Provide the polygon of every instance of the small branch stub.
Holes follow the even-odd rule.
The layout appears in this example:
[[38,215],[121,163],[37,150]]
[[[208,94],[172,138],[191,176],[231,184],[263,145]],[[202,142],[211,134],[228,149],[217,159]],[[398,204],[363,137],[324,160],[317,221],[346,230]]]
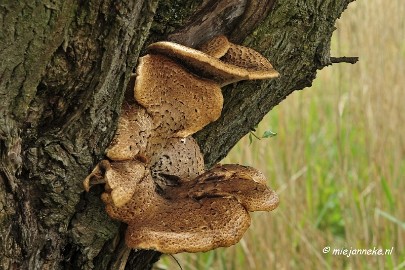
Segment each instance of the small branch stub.
[[360,57],[330,57],[330,60],[332,64],[335,63],[347,63],[354,64],[358,62],[359,58]]

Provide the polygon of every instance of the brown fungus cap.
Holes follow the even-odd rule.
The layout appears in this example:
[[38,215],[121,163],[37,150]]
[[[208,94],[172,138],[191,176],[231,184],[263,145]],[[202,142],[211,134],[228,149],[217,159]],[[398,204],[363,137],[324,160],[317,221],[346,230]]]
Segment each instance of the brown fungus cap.
[[124,103],[121,112],[118,122],[117,130],[113,139],[106,151],[106,156],[112,160],[116,160],[119,161],[132,159],[138,155],[145,155],[145,151],[147,146],[148,140],[151,136],[152,126],[152,119],[147,113],[145,109],[136,104],[132,104]]
[[[151,177],[149,171],[145,170],[145,164],[136,160],[120,162],[112,162],[106,169],[103,174],[106,184],[106,188],[101,198],[106,205],[106,211],[110,217],[123,221],[126,223],[135,222],[135,219],[147,217],[151,214],[154,214],[148,211],[157,205],[162,200],[156,191],[156,186]],[[121,187],[127,187],[129,183],[131,186],[132,197],[124,204],[117,205],[114,192],[117,190],[122,191]]]
[[221,113],[223,102],[222,94],[219,86],[214,82],[194,75],[170,58],[160,55],[149,54],[141,58],[137,69],[137,76],[135,84],[134,95],[137,102],[144,107],[153,118],[155,130],[159,133],[172,134],[172,136],[185,137],[196,132],[209,123],[218,119]]
[[[238,165],[230,165],[218,166],[194,179],[189,181],[184,181],[178,186],[158,191],[150,173],[144,173],[142,163],[135,161],[115,162],[105,167],[104,176],[107,187],[106,192],[102,196],[109,216],[127,223],[126,242],[128,246],[133,248],[152,249],[165,253],[196,252],[208,251],[215,248],[229,246],[238,242],[250,224],[249,210],[261,210],[270,211],[278,205],[278,199],[274,192],[264,185],[262,175],[252,168]],[[117,205],[114,200],[114,190],[121,190],[121,180],[124,187],[128,188],[127,183],[131,182],[133,186],[131,199],[124,205]]]
[[[214,80],[222,86],[235,82],[243,80],[266,79],[274,78],[279,76],[279,74],[272,66],[268,60],[252,49],[246,47],[230,44],[230,47],[235,46],[227,57],[228,50],[224,57],[224,61],[201,51],[186,47],[179,44],[165,41],[161,41],[149,45],[148,49],[150,53],[157,53],[171,57],[200,75]],[[208,49],[208,54],[214,49]],[[216,53],[211,53],[214,55],[221,55]],[[228,58],[230,62],[227,62]]]
[[95,185],[101,184],[105,184],[105,177],[104,179],[105,168],[109,166],[109,162],[105,160],[102,160],[102,161],[98,163],[91,173],[87,176],[83,182],[83,186],[86,192],[89,192],[91,187]]
[[250,217],[247,211],[234,199],[218,198],[207,198],[199,201],[189,199],[176,201],[169,205],[156,209],[153,217],[134,220],[134,223],[129,223],[125,238],[127,246],[135,248],[159,250],[160,252],[170,254],[184,252],[205,252],[220,247],[227,247],[236,244],[242,237],[244,233],[250,225]]
[[133,248],[152,249],[167,253],[194,252],[207,251],[219,247],[224,247],[232,245],[238,242],[250,224],[250,217],[247,211],[236,199],[219,197],[213,198],[208,197],[197,200],[188,196],[168,199],[156,192],[155,184],[150,174],[146,174],[140,179],[136,168],[139,166],[139,161],[117,162],[116,166],[109,166],[105,172],[107,184],[112,174],[118,179],[124,179],[129,178],[133,179],[135,188],[133,197],[124,205],[118,207],[113,201],[113,190],[107,189],[102,198],[106,206],[106,210],[109,216],[127,223],[126,242],[129,247]]
[[163,148],[159,152],[152,156],[150,163],[150,170],[155,182],[158,182],[167,186],[175,186],[180,184],[185,181],[189,181],[195,178],[204,172],[204,161],[203,156],[197,143],[190,135],[189,137],[180,139],[181,138],[172,138],[168,140]]
[[225,36],[221,35],[213,38],[208,41],[198,48],[203,52],[211,56],[216,58],[220,58],[226,54],[229,49],[231,44]]
[[[110,162],[107,160],[102,160],[96,167],[88,177],[84,180],[83,184],[87,192],[94,185],[101,184],[105,184],[105,190],[109,195],[111,203],[115,207],[122,207],[130,201],[134,194],[135,190],[139,188],[137,185],[144,177],[146,173],[146,167],[144,163],[137,161],[130,161]],[[120,173],[122,172],[132,172],[130,173]]]
[[198,200],[202,198],[217,197],[221,197],[228,198],[233,197],[249,211],[272,211],[278,206],[279,202],[277,194],[272,190],[267,187],[264,175],[259,171],[251,167],[234,164],[228,164],[224,165],[218,165],[202,174],[192,181],[184,183],[180,188],[172,188],[166,192],[166,197],[173,198],[189,197]]
[[251,72],[249,79],[265,79],[277,77],[279,74],[274,69],[271,63],[262,55],[256,51],[250,48],[234,44],[230,44],[228,51],[221,57],[221,60],[229,64],[244,68]]
[[[225,164],[227,165],[217,166],[200,176],[196,180],[197,183],[189,193],[188,195],[196,198],[207,195],[210,196],[214,195],[219,196],[231,196],[238,200],[248,211],[272,211],[279,205],[279,199],[276,193],[267,187],[264,175],[259,171],[251,167],[233,164]],[[211,180],[216,179],[215,182]]]

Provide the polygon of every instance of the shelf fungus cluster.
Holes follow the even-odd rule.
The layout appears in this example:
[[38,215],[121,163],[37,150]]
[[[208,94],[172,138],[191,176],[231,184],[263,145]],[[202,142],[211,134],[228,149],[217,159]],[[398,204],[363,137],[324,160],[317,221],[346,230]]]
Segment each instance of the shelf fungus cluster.
[[146,56],[141,57],[137,68],[133,99],[125,99],[114,139],[106,151],[106,159],[101,161],[84,181],[84,186],[87,192],[93,184],[105,184],[105,191],[102,195],[109,216],[128,224],[125,240],[128,246],[134,248],[159,250],[164,253],[194,252],[207,251],[218,247],[229,246],[238,242],[250,224],[249,211],[270,211],[278,206],[278,198],[274,191],[267,187],[265,177],[254,168],[238,165],[218,165],[205,172],[203,157],[197,144],[191,135],[219,117],[222,109],[223,99],[220,87],[241,80],[277,78],[278,74],[268,60],[252,49],[230,43],[225,37],[219,36],[203,45],[200,51],[170,42],[158,42],[150,45]]

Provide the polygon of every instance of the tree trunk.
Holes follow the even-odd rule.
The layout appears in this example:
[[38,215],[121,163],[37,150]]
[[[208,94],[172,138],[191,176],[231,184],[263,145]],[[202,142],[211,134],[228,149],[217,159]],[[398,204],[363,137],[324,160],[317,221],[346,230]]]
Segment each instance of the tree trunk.
[[221,118],[196,134],[208,167],[222,159],[242,136],[246,134],[276,105],[294,91],[311,85],[317,70],[331,63],[329,52],[330,42],[335,22],[351,0],[321,0],[251,1],[244,0],[200,1],[172,0],[168,1],[149,0],[127,1],[99,0],[79,1],[9,1],[0,2],[0,14],[2,21],[0,28],[0,235],[0,269],[125,269],[149,269],[160,256],[158,252],[127,249],[122,239],[125,226],[109,219],[99,198],[101,188],[87,194],[83,192],[82,181],[96,163],[100,160],[114,133],[121,103],[132,71],[145,44],[158,40],[169,39],[192,47],[218,34],[226,34],[235,42],[240,42],[259,51],[269,59],[282,75],[278,80],[240,83],[223,88],[225,103]]

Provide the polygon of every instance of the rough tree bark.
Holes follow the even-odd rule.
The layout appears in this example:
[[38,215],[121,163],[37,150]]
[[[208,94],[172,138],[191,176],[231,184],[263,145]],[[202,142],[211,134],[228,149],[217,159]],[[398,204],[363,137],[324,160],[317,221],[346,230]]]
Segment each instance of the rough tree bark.
[[84,195],[81,183],[90,170],[103,156],[103,152],[113,136],[120,107],[130,75],[144,46],[152,41],[170,39],[193,47],[217,34],[226,34],[234,41],[252,47],[268,57],[282,75],[278,80],[240,83],[224,88],[225,104],[221,118],[198,133],[196,137],[204,153],[207,166],[211,166],[225,156],[234,144],[260,121],[267,112],[294,91],[310,86],[317,70],[332,63],[329,53],[330,41],[336,20],[352,0],[310,0],[260,1],[250,0],[192,1],[180,0],[160,1],[156,0],[116,1],[112,0],[66,1],[15,1],[8,0],[0,2],[0,237],[0,269],[125,269],[149,269],[161,254],[152,251],[130,250],[126,248],[121,236],[125,226],[111,220],[105,214],[99,197],[101,188]]

